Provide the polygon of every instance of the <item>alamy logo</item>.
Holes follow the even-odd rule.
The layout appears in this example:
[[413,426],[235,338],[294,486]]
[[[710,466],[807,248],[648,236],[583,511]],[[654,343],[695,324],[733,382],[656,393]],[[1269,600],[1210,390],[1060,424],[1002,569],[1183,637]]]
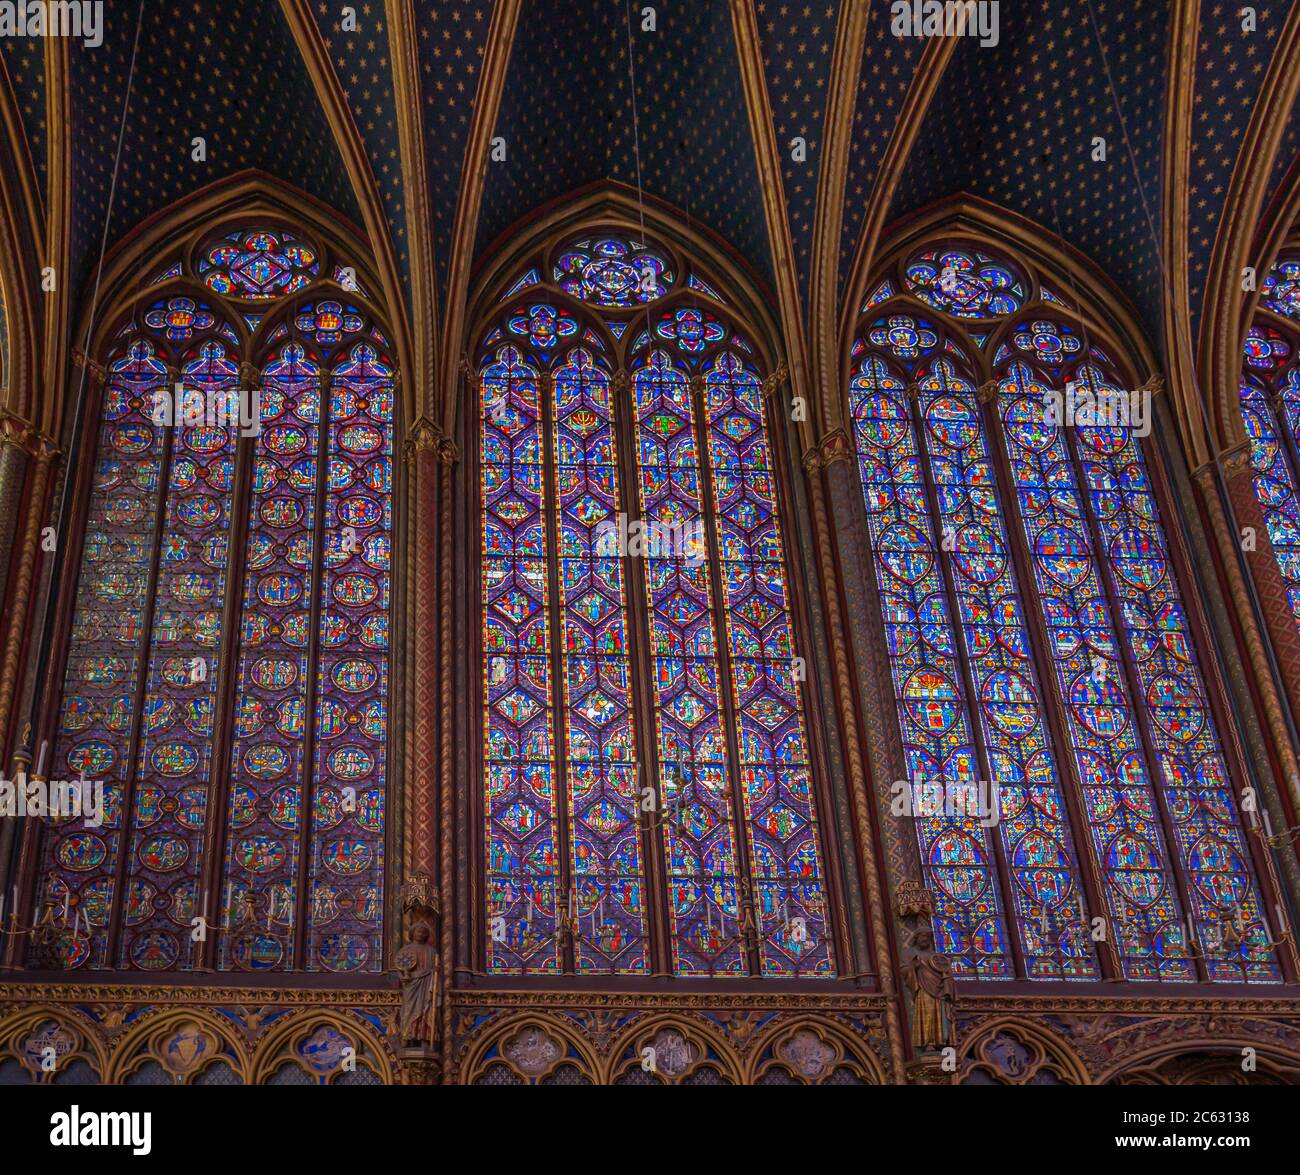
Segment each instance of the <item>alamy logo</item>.
[[999,3],[994,0],[897,0],[891,7],[891,32],[897,37],[976,36],[983,47],[995,47],[999,40]]
[[49,37],[82,39],[87,48],[96,48],[103,44],[103,4],[102,0],[11,0],[0,0],[0,37]]
[[997,781],[924,779],[919,774],[912,780],[897,780],[891,787],[891,814],[896,817],[921,818],[949,817],[978,820],[981,827],[994,827],[1000,822],[1000,786]]
[[54,780],[28,779],[21,771],[13,781],[0,776],[0,817],[27,817],[69,819],[84,818],[84,827],[100,827],[104,820],[104,781],[88,781],[83,777],[77,780]]
[[622,556],[663,559],[680,559],[691,566],[698,566],[704,561],[706,550],[704,527],[700,519],[688,519],[676,524],[659,522],[653,519],[629,521],[626,514],[620,512],[615,519],[604,520],[594,528],[593,554],[598,557],[612,558]]
[[260,392],[255,388],[246,390],[232,389],[205,392],[176,383],[173,387],[154,390],[150,413],[151,422],[160,427],[180,427],[239,428],[243,436],[257,436],[260,432]]
[[1043,395],[1043,423],[1050,427],[1103,427],[1126,429],[1136,437],[1146,437],[1151,432],[1151,396],[1149,391],[1141,388],[1130,393],[1114,388],[1103,386],[1096,390],[1085,384],[1068,381],[1063,393],[1055,389],[1047,389]]
[[131,1112],[83,1111],[75,1104],[66,1112],[56,1112],[51,1117],[50,1143],[54,1146],[130,1146],[134,1155],[148,1155],[151,1151],[151,1112]]

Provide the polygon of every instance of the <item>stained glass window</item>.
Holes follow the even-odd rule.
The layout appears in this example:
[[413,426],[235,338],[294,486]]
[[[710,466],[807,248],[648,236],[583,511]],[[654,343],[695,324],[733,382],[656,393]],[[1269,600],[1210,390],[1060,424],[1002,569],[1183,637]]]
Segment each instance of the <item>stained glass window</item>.
[[905,267],[902,275],[906,288],[932,308],[962,318],[989,319],[1003,317],[1016,311],[1024,300],[1024,284],[1011,267],[973,250],[949,248],[940,250],[926,250],[916,255]]
[[1263,284],[1260,301],[1263,307],[1282,317],[1300,321],[1300,257],[1282,257],[1273,265]]
[[[935,896],[935,938],[960,977],[1088,979],[1110,971],[1129,980],[1279,981],[1270,927],[1146,465],[1139,411],[1108,357],[1041,287],[1028,266],[965,246],[914,252],[876,282],[857,331],[849,392],[876,579],[879,586],[909,778],[895,789],[901,812],[913,816],[926,881]],[[1064,413],[1075,402],[1111,407],[1111,413]],[[993,380],[976,386],[982,363],[991,363]],[[970,331],[970,318],[989,320],[992,330]]]
[[207,249],[198,262],[197,271],[205,286],[218,294],[241,299],[269,300],[303,288],[317,276],[320,266],[315,252],[291,234],[259,230],[245,233],[231,233]]
[[[1300,624],[1300,512],[1290,440],[1300,420],[1300,389],[1295,386],[1296,373],[1292,373],[1278,393],[1278,400],[1272,402],[1260,383],[1249,377],[1243,378],[1240,387],[1241,409],[1251,448],[1254,488],[1264,513],[1271,548],[1286,587],[1289,605],[1296,620]],[[1275,404],[1282,410],[1275,415]]]
[[[52,771],[105,784],[105,820],[90,829],[79,820],[51,821],[38,909],[51,909],[58,932],[31,953],[35,965],[157,971],[176,969],[362,971],[382,970],[384,814],[388,735],[394,373],[385,338],[367,309],[312,290],[323,257],[289,232],[260,229],[228,235],[201,256],[197,275],[169,278],[174,287],[116,334],[102,398],[94,477]],[[197,295],[199,276],[210,290],[273,304],[243,353],[223,299]],[[251,388],[241,358],[259,372]]]
[[575,242],[558,256],[553,267],[554,280],[565,293],[603,307],[629,307],[654,301],[664,296],[674,279],[671,263],[660,251],[619,238],[603,237]]
[[[762,385],[751,352],[704,281],[654,247],[619,238],[585,238],[556,250],[555,262],[530,269],[484,335],[479,371],[483,643],[487,968],[494,972],[829,976],[834,968],[815,800]],[[670,310],[639,308],[681,290],[687,296]],[[555,301],[567,293],[598,312],[590,317]],[[554,275],[552,299],[535,275]]]
[[1300,499],[1297,495],[1300,471],[1300,363],[1296,349],[1300,344],[1300,257],[1281,257],[1264,280],[1259,305],[1243,346],[1244,371],[1240,385],[1240,402],[1246,434],[1251,444],[1254,488],[1262,508],[1272,551],[1283,580],[1292,613],[1300,625]]

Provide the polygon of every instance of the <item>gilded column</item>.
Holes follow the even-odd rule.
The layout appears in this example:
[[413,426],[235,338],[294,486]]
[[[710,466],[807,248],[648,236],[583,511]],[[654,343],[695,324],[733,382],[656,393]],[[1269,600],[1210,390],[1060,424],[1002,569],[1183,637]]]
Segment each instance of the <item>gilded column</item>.
[[[412,490],[408,540],[415,548],[413,581],[414,667],[410,676],[414,699],[412,759],[408,767],[403,841],[405,912],[410,919],[430,922],[440,954],[441,990],[446,993],[452,971],[453,941],[451,916],[452,787],[449,752],[452,672],[444,662],[451,640],[450,606],[452,562],[450,548],[450,472],[460,456],[454,442],[426,417],[419,418],[408,432],[404,453],[411,468]],[[445,995],[439,1013],[443,1053],[448,1052],[450,1004]],[[431,1068],[425,1063],[421,1072],[427,1075]]]
[[[6,744],[14,749],[14,760],[10,767],[10,775],[15,776],[30,765],[30,733],[8,730],[14,711],[14,696],[22,668],[29,627],[28,616],[39,553],[41,534],[52,467],[58,451],[48,439],[33,432],[27,432],[20,464],[28,468],[30,485],[22,529],[16,552],[13,543],[14,525],[19,515],[18,502],[9,495],[21,496],[21,473],[16,492],[8,482],[0,488],[0,506],[8,527],[5,548],[9,573],[9,613],[0,668],[0,731],[6,732]],[[6,817],[0,820],[0,892],[9,892],[12,888],[8,872],[18,823],[14,818]],[[6,442],[0,449],[0,461],[4,460],[12,446]]]
[[439,702],[437,688],[440,675],[437,663],[439,532],[434,522],[437,512],[439,430],[423,416],[411,427],[406,440],[406,458],[412,469],[412,508],[408,534],[416,550],[413,582],[414,650],[413,690],[414,696],[414,755],[407,791],[408,802],[403,844],[406,873],[425,872],[435,876],[438,867],[435,810]]
[[[0,599],[6,589],[8,580],[16,570],[13,558],[13,543],[26,476],[33,434],[30,426],[20,418],[5,412],[0,418],[0,565],[5,569],[0,584]],[[8,870],[16,824],[14,817],[0,816],[0,893],[9,893]],[[3,762],[4,747],[10,745],[8,711],[0,722],[0,762]]]
[[[839,578],[844,598],[846,631],[857,663],[857,678],[862,716],[867,736],[867,756],[879,809],[888,813],[891,784],[907,775],[898,725],[879,594],[869,579],[872,563],[865,544],[862,492],[852,457],[851,443],[846,434],[836,433],[822,447],[831,522],[838,554]],[[887,874],[894,889],[907,880],[921,885],[923,878],[915,837],[896,819],[880,821]]]
[[28,635],[28,615],[40,546],[51,469],[58,450],[49,439],[33,433],[28,494],[21,535],[15,557],[10,539],[10,578],[8,620],[2,657],[0,657],[0,719],[7,729],[11,717],[24,646]]
[[[895,719],[883,703],[878,672],[884,653],[883,622],[880,639],[871,643],[859,639],[868,596],[863,571],[867,565],[860,548],[861,507],[851,459],[852,449],[848,436],[839,429],[804,456],[830,636],[835,694],[848,774],[855,799],[857,830],[871,925],[872,945],[885,1002],[893,1080],[904,1084],[907,1065],[906,1031],[895,973],[894,955],[887,927],[893,926],[895,942],[899,941],[899,923],[891,910],[890,891],[908,879],[920,883],[919,859],[913,842],[909,842],[895,821],[881,820],[880,797],[887,798],[890,781],[901,776],[902,756]],[[882,875],[876,848],[878,829],[887,867]],[[865,752],[859,737],[859,713],[868,738]],[[852,494],[857,494],[858,510],[851,512]],[[856,678],[849,654],[858,662]]]
[[27,422],[9,413],[0,413],[0,565],[6,569],[6,576],[11,566],[12,544],[16,528],[28,461],[32,446],[33,430]]
[[[1254,585],[1263,621],[1293,717],[1300,716],[1300,634],[1269,537],[1268,527],[1254,489],[1248,442],[1222,453],[1218,461],[1195,471],[1225,558],[1223,562],[1254,676],[1253,686],[1259,693],[1294,811],[1300,816],[1300,771],[1283,706],[1274,684],[1275,678],[1240,570],[1240,556],[1244,555]],[[1221,468],[1224,486],[1239,533],[1233,533],[1214,483],[1215,464]]]

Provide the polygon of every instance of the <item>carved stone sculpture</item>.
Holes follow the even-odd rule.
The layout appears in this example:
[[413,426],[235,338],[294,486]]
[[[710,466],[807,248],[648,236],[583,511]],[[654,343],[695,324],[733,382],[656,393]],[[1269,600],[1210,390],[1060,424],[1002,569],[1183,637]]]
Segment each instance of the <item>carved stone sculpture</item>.
[[950,1009],[955,993],[953,978],[948,960],[934,950],[933,933],[929,926],[921,925],[914,929],[911,940],[911,954],[902,967],[903,979],[912,998],[911,1024],[913,1045],[919,1051],[930,1051],[946,1047],[950,1042]]
[[400,976],[402,1000],[399,1025],[403,1044],[417,1046],[433,1046],[438,1034],[438,1019],[436,1012],[439,999],[439,957],[437,949],[430,943],[430,928],[425,922],[418,922],[412,930],[412,939],[399,950],[394,964]]

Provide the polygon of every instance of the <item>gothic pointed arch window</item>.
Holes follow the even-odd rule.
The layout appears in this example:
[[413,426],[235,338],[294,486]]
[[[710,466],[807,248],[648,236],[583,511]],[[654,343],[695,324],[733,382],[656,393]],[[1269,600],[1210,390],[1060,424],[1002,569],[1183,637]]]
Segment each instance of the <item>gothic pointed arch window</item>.
[[487,970],[492,973],[805,977],[831,976],[835,966],[807,726],[793,624],[764,366],[753,336],[689,259],[626,232],[592,232],[554,242],[518,268],[475,337],[480,489],[480,665]]
[[384,801],[388,771],[394,364],[382,320],[329,247],[281,226],[260,223],[193,238],[111,321],[100,356],[103,374],[91,426],[93,459],[66,669],[49,766],[50,775],[103,786],[102,821],[52,817],[43,845],[36,912],[47,925],[29,952],[29,965],[69,969],[375,972],[383,968]]
[[1263,282],[1255,313],[1243,345],[1243,368],[1239,387],[1241,411],[1251,449],[1254,488],[1265,518],[1269,541],[1284,585],[1290,611],[1300,625],[1300,500],[1297,496],[1300,474],[1300,358],[1296,355],[1300,339],[1300,248],[1294,244],[1284,249]]
[[849,400],[909,782],[901,793],[910,802],[926,883],[935,896],[935,938],[960,978],[1278,982],[1282,978],[1274,948],[1275,911],[1238,810],[1233,775],[1192,622],[1188,616],[1145,441],[1150,399],[1133,392],[1132,364],[1099,329],[1102,316],[1042,277],[1033,264],[978,241],[944,239],[903,250],[869,287],[853,336]]

